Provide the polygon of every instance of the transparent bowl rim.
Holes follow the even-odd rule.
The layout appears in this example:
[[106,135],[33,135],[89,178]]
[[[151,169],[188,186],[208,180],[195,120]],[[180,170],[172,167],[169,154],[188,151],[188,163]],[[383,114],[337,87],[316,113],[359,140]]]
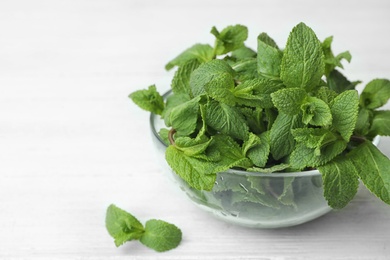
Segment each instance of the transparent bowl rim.
[[[301,171],[297,172],[277,172],[271,173],[255,172],[251,172],[243,170],[233,169],[229,169],[223,172],[230,173],[236,175],[264,177],[303,177],[318,176],[322,174],[316,169],[314,170]],[[160,137],[154,124],[155,117],[159,116],[153,113],[150,113],[150,127],[154,138],[163,146],[167,148],[168,147],[165,143]],[[170,94],[171,94],[172,90],[169,90],[162,95],[165,100]],[[376,146],[379,142],[379,136],[376,136],[373,142]]]

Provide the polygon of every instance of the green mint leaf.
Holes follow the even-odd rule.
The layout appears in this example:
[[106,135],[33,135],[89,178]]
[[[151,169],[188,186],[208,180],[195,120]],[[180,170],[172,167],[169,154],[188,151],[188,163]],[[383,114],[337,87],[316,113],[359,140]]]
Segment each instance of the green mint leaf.
[[[202,64],[196,69],[192,73],[190,79],[190,85],[192,92],[195,96],[201,95],[206,93],[205,86],[210,82],[217,78],[221,78],[231,79],[234,85],[233,79],[235,72],[226,61],[220,60],[213,60]],[[231,84],[227,87],[230,88]]]
[[216,166],[214,162],[210,162],[204,159],[200,159],[192,156],[188,156],[174,146],[172,145],[166,149],[165,156],[168,163],[172,170],[177,174],[184,180],[192,187],[198,190],[211,190],[214,185],[216,177],[215,172]]
[[295,26],[289,36],[283,56],[282,60],[280,77],[287,87],[305,89],[309,91],[315,88],[319,83],[323,74],[324,74],[325,66],[324,59],[320,42],[311,28],[302,23]]
[[389,176],[390,160],[386,156],[379,151],[377,147],[370,142],[368,140],[353,150],[348,154],[348,158],[352,160],[353,163],[360,178],[364,184],[369,190],[383,201],[388,204],[390,204],[390,174]]
[[161,95],[157,92],[156,87],[155,85],[152,85],[147,88],[149,89],[135,91],[129,95],[129,98],[131,98],[133,102],[141,108],[156,114],[161,115],[164,109],[164,101]]
[[319,88],[315,96],[320,99],[324,101],[325,103],[330,104],[334,98],[339,94],[333,90],[332,91],[329,87],[323,86]]
[[264,132],[258,136],[256,136],[252,146],[245,152],[246,156],[258,167],[264,167],[267,163],[270,152],[270,138],[269,131],[265,132]]
[[275,41],[266,33],[264,31],[262,34],[261,32],[257,38],[259,42],[259,40],[274,48],[279,50],[279,48]]
[[351,62],[352,57],[350,53],[347,51],[341,53],[336,56],[334,56],[331,46],[333,40],[333,36],[330,36],[323,41],[322,46],[323,51],[325,60],[325,75],[329,76],[330,73],[337,67],[343,68],[343,64],[342,66],[341,60],[345,59],[349,62]]
[[326,126],[331,125],[332,121],[332,114],[330,109],[328,105],[322,100],[318,98],[312,97],[308,96],[310,97],[307,97],[305,102],[301,105],[301,109],[303,113],[303,119],[304,124],[310,124],[316,126]]
[[236,102],[242,105],[253,107],[270,108],[274,106],[271,98],[271,94],[279,90],[283,87],[280,82],[262,78],[247,80],[238,85],[233,91],[233,95],[236,97]]
[[138,239],[143,235],[144,229],[143,225],[131,214],[119,208],[114,205],[110,205],[107,210],[106,215],[106,227],[108,232],[115,240],[115,245],[118,247],[124,243],[131,240]]
[[236,102],[235,98],[232,92],[234,88],[235,84],[232,75],[227,73],[223,73],[216,76],[204,86],[204,88],[207,94],[211,97],[218,101],[229,105],[234,106]]
[[263,116],[263,109],[259,107],[254,108],[246,107],[241,107],[240,110],[244,117],[249,127],[250,131],[256,134],[260,134],[267,130],[266,127],[265,122],[263,122],[263,118],[266,116]]
[[291,131],[293,129],[302,127],[301,117],[299,115],[291,116],[283,113],[279,113],[279,114],[274,122],[270,131],[270,146],[271,153],[274,159],[278,160],[285,156],[290,154],[293,150],[295,146],[295,141]]
[[252,166],[251,161],[247,158],[245,156],[239,144],[231,137],[227,135],[218,134],[212,137],[212,142],[209,147],[210,151],[208,152],[213,152],[217,151],[220,156],[218,163],[221,167],[216,169],[216,171],[221,171],[237,166],[235,167],[247,168]]
[[178,94],[185,94],[189,96],[189,97],[193,97],[193,96],[189,83],[191,74],[195,69],[199,67],[200,64],[198,60],[194,59],[187,62],[176,71],[172,81],[171,86],[173,93]]
[[232,51],[236,50],[244,46],[244,43],[248,36],[248,31],[247,27],[240,25],[235,25],[233,26],[229,26],[225,28],[220,32],[214,27],[212,28],[211,32],[216,38],[215,44],[215,48],[214,52],[218,55],[225,54]]
[[360,83],[362,83],[359,81],[351,82],[342,74],[337,70],[332,70],[327,78],[327,82],[330,89],[338,93],[341,93],[347,90],[352,90]]
[[170,250],[177,247],[181,241],[182,237],[182,233],[180,229],[174,225],[164,221],[160,220],[150,219],[145,224],[145,231],[141,237],[140,242],[146,246],[153,249],[158,252],[162,252]]
[[249,135],[247,139],[244,142],[242,146],[242,151],[244,155],[247,155],[248,150],[256,146],[261,144],[261,140],[260,137],[252,133],[249,133]]
[[253,58],[256,58],[257,54],[255,51],[248,47],[244,46],[232,51],[231,56],[233,58],[237,60],[245,60]]
[[332,127],[340,133],[344,140],[348,142],[354,130],[357,121],[359,101],[359,97],[356,90],[349,90],[343,92],[336,97],[330,104],[330,108],[332,115],[333,120]]
[[175,139],[175,144],[178,150],[182,150],[185,155],[192,156],[198,155],[205,152],[207,148],[210,144],[212,140],[204,136],[202,137],[204,138],[198,138],[194,139],[186,136],[184,137],[180,137]]
[[[359,107],[359,110],[357,119],[354,132],[359,135],[360,135],[364,136],[368,134],[372,123],[373,113],[373,111],[365,108]],[[378,135],[374,133],[376,132],[371,132],[375,134],[373,135]]]
[[257,60],[254,58],[251,58],[247,59],[241,60],[233,64],[232,67],[236,73],[236,79],[240,81],[242,81],[254,79],[258,78],[257,65]]
[[321,173],[323,182],[324,196],[328,202],[329,206],[335,209],[340,209],[346,206],[354,197],[357,192],[359,184],[358,177],[356,170],[354,166],[351,161],[344,156],[339,156],[330,162],[318,168]]
[[238,108],[234,107],[215,101],[210,101],[206,106],[206,114],[205,116],[206,124],[216,130],[224,134],[230,135],[236,138],[243,140],[247,139],[249,129],[247,124],[242,114]]
[[291,154],[289,159],[290,159],[289,163],[291,164],[292,168],[300,170],[304,169],[308,167],[316,167],[321,166],[327,163],[343,152],[347,146],[347,142],[339,139],[332,142],[328,142],[320,147],[319,152],[317,148],[310,148],[304,143],[298,143],[294,150]]
[[377,79],[370,81],[366,86],[360,96],[360,105],[368,109],[375,109],[380,107],[386,104],[390,97],[390,81],[386,79]]
[[202,97],[198,96],[188,101],[172,108],[169,114],[165,119],[166,124],[173,127],[179,135],[188,135],[192,134],[195,130],[197,126],[197,122],[199,117],[199,102]]
[[168,63],[166,65],[164,69],[169,70],[176,66],[182,66],[186,63],[191,60],[196,59],[201,63],[203,63],[209,61],[213,59],[213,49],[210,45],[206,44],[195,44],[189,48],[184,51],[175,58]]
[[300,128],[296,129],[292,129],[292,134],[293,135],[295,140],[299,143],[303,143],[306,147],[315,149],[315,155],[320,155],[321,153],[321,148],[326,145],[332,142],[337,140],[337,136],[327,129],[319,128]]
[[168,136],[169,134],[169,129],[163,128],[161,128],[158,133],[160,137],[167,146],[170,144]]
[[247,171],[252,172],[269,173],[280,172],[285,170],[291,167],[289,164],[286,164],[282,163],[284,164],[280,164],[274,165],[272,166],[267,168],[255,167],[248,168]]
[[[257,58],[257,63],[258,73],[271,78],[279,78],[280,72],[280,68],[283,54],[276,46],[275,42],[267,36],[261,34],[258,38],[258,42],[257,49],[258,53]],[[262,40],[265,39],[265,41]]]
[[285,114],[291,115],[295,115],[299,113],[300,111],[301,106],[307,95],[305,90],[298,88],[290,88],[286,89],[282,89],[271,94],[273,104],[274,104],[277,109],[281,112]]
[[372,124],[370,128],[370,132],[369,135],[372,136],[380,135],[383,136],[390,136],[390,111],[386,110],[387,111],[374,111],[373,114]]

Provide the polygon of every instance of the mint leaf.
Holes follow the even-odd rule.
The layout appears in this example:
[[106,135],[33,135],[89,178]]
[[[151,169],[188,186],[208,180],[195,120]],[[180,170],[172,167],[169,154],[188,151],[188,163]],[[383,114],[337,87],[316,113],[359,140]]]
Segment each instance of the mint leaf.
[[278,160],[285,156],[289,154],[293,151],[295,144],[294,138],[291,133],[292,128],[293,129],[302,127],[301,118],[299,115],[292,116],[281,113],[279,114],[274,122],[270,131],[270,147],[271,153],[274,159]]
[[241,60],[233,64],[232,67],[236,73],[236,79],[240,81],[242,81],[254,79],[258,78],[257,65],[257,60],[254,58],[251,58],[247,59]]
[[229,106],[225,104],[214,101],[210,101],[206,106],[206,121],[207,125],[220,132],[224,134],[230,135],[236,138],[243,140],[248,136],[248,126],[243,116],[240,111],[235,107]]
[[342,74],[338,71],[336,70],[332,70],[327,78],[329,88],[334,91],[338,93],[341,93],[347,90],[351,90],[355,88],[357,84],[362,83],[359,81],[351,82]]
[[209,152],[217,152],[220,156],[218,163],[221,167],[216,169],[216,171],[223,171],[230,168],[235,167],[247,168],[252,166],[251,161],[247,158],[245,156],[239,144],[231,137],[227,135],[218,134],[212,137],[212,142],[209,147]]
[[205,152],[207,148],[210,144],[212,140],[204,136],[203,138],[198,138],[194,139],[186,136],[184,137],[180,137],[175,139],[175,144],[178,150],[182,151],[185,155],[192,156],[198,155]]
[[256,136],[252,146],[248,149],[247,150],[245,154],[246,154],[249,159],[258,167],[264,167],[267,163],[270,152],[270,140],[269,131],[265,132],[264,132],[258,136]]
[[314,152],[318,157],[321,153],[321,148],[326,145],[332,142],[337,140],[337,136],[327,129],[321,128],[300,128],[296,129],[292,129],[292,134],[293,135],[295,140],[299,143],[303,143],[307,148],[315,148]]
[[233,94],[235,97],[235,101],[240,104],[247,106],[254,107],[270,108],[274,106],[271,100],[271,94],[283,87],[279,82],[266,79],[262,79],[258,79],[246,80],[233,89]]
[[298,143],[295,148],[293,152],[291,153],[289,163],[291,164],[292,168],[301,170],[310,167],[316,167],[321,166],[327,163],[343,152],[347,146],[347,142],[343,140],[336,140],[332,142],[328,142],[324,145],[319,148],[312,148],[308,147],[305,143]]
[[177,247],[181,241],[182,237],[182,233],[180,229],[174,225],[167,222],[161,220],[151,219],[146,222],[145,227],[145,231],[141,237],[140,242],[148,247],[153,249],[159,252],[167,251]]
[[276,43],[267,33],[263,32],[258,35],[257,39],[276,49],[279,49],[278,45]]
[[254,58],[257,56],[257,53],[249,47],[244,46],[242,47],[241,47],[232,51],[231,56],[237,60],[245,60],[249,59]]
[[325,165],[318,167],[318,168],[321,173],[323,182],[324,191],[324,195],[327,201],[329,206],[335,209],[340,209],[346,206],[353,198],[357,192],[359,184],[358,177],[356,170],[354,166],[351,161],[344,156],[340,156]]
[[176,130],[178,134],[183,135],[188,135],[193,133],[197,127],[197,123],[199,115],[199,102],[201,97],[199,96],[189,101],[176,106],[172,108],[168,116],[166,116],[165,121],[167,125],[172,126]]
[[356,90],[348,90],[340,94],[331,102],[330,107],[332,115],[333,120],[332,127],[340,133],[344,140],[348,142],[354,130],[357,121],[359,101],[359,97]]
[[333,99],[339,94],[333,90],[332,91],[329,87],[323,86],[319,88],[315,96],[320,99],[324,101],[325,103],[330,104]]
[[258,45],[257,49],[258,53],[257,57],[258,73],[259,73],[267,77],[275,78],[279,78],[280,70],[281,63],[283,54],[275,45],[276,45],[274,41],[268,37],[268,35],[261,34],[258,38]]
[[303,113],[303,119],[304,124],[310,124],[316,126],[326,126],[331,125],[332,121],[332,115],[331,111],[329,107],[325,102],[320,99],[313,97],[308,96],[310,97],[307,97],[305,102],[301,105],[301,109]]
[[173,93],[178,94],[183,94],[187,95],[192,98],[193,96],[189,83],[191,74],[195,69],[199,67],[200,63],[196,59],[192,59],[182,65],[184,66],[179,67],[177,71],[176,71],[172,81],[171,86]]
[[266,118],[263,114],[263,109],[258,107],[254,108],[246,107],[241,107],[240,110],[244,117],[249,127],[250,131],[256,134],[260,134],[265,131],[266,131],[266,126],[264,121],[263,123],[263,118]]
[[281,64],[281,68],[280,77],[281,79],[287,87],[305,89],[309,91],[316,87],[320,81],[325,69],[324,59],[320,42],[311,28],[307,27],[303,22],[294,27],[289,36],[284,52]]
[[373,109],[378,108],[386,104],[390,97],[390,81],[386,79],[377,79],[370,81],[366,86],[360,96],[360,105],[368,109]]
[[389,173],[390,165],[390,160],[383,154],[379,151],[377,147],[370,142],[368,140],[353,150],[348,154],[348,158],[352,160],[353,163],[360,178],[368,189],[383,201],[388,204],[390,204],[390,177]]
[[370,128],[370,132],[369,135],[372,136],[380,135],[383,136],[390,136],[390,111],[386,110],[387,111],[374,111],[373,114],[372,124]]
[[128,241],[136,239],[139,239],[142,235],[144,231],[143,225],[131,214],[119,208],[114,205],[110,205],[107,210],[106,217],[106,226],[107,230],[111,236],[115,239],[115,245],[118,247]]
[[277,109],[281,112],[285,114],[291,115],[295,115],[299,113],[302,104],[305,99],[307,94],[305,93],[307,92],[302,89],[298,88],[290,88],[286,89],[282,89],[271,94],[273,104],[274,104]]
[[[216,78],[220,78],[231,79],[232,81],[235,73],[233,69],[229,65],[226,61],[220,60],[213,60],[200,65],[200,66],[192,72],[190,79],[190,85],[192,92],[195,96],[201,95],[206,93],[205,86]],[[232,86],[229,84],[228,89]]]
[[198,190],[211,190],[214,185],[216,177],[215,173],[217,168],[215,164],[204,159],[200,159],[192,156],[188,156],[174,146],[171,145],[166,149],[165,156],[168,163],[172,170],[177,174],[184,180],[192,187]]
[[283,163],[281,164],[274,165],[272,166],[267,168],[255,167],[248,168],[247,171],[252,172],[269,173],[280,172],[289,168],[291,166],[288,164]]
[[333,40],[333,36],[329,36],[331,37],[326,38],[322,44],[324,54],[326,67],[325,65],[325,73],[327,76],[337,67],[343,68],[343,66],[341,62],[341,60],[345,59],[349,62],[351,62],[352,57],[348,50],[335,56],[334,55],[332,51],[331,46]]
[[169,70],[176,66],[182,66],[189,61],[195,59],[202,63],[212,60],[213,56],[213,49],[210,45],[206,44],[195,44],[189,48],[184,51],[175,58],[168,63],[166,65],[164,69]]
[[[367,135],[370,129],[372,122],[373,115],[373,111],[370,110],[365,108],[360,107],[359,110],[357,119],[355,127],[355,133],[362,136]],[[374,133],[376,132],[372,132],[375,134],[373,135],[378,135]]]
[[162,96],[157,92],[156,87],[155,85],[152,85],[147,88],[149,89],[135,91],[129,95],[129,98],[131,98],[133,102],[143,109],[159,115],[161,115],[164,109],[164,102]]
[[234,50],[236,50],[244,46],[244,41],[247,39],[248,35],[248,31],[247,27],[240,25],[235,25],[233,26],[229,26],[225,28],[220,32],[214,26],[211,31],[211,32],[216,38],[215,44],[215,48],[214,52],[218,55],[225,54]]
[[232,75],[227,73],[222,73],[224,74],[217,75],[210,81],[206,84],[205,84],[204,88],[207,94],[211,97],[220,102],[230,105],[234,106],[235,104],[235,98],[233,94],[232,93],[233,90],[235,85],[234,80]]

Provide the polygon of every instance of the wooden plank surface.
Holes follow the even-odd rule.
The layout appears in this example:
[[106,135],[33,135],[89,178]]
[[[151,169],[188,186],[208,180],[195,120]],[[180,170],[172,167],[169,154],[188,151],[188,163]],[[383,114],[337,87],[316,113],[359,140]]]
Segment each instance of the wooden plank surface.
[[[150,137],[147,113],[141,111],[127,99],[127,95],[134,90],[156,83],[160,91],[169,89],[169,80],[173,73],[164,71],[165,63],[195,42],[212,43],[210,28],[214,25],[220,27],[241,22],[249,27],[250,37],[247,42],[254,47],[258,32],[267,31],[282,47],[292,27],[302,20],[314,29],[321,40],[333,34],[335,52],[350,50],[353,57],[351,64],[346,64],[346,72],[351,80],[361,80],[365,83],[374,78],[390,78],[390,47],[389,43],[390,1],[248,1],[177,1],[121,1],[117,0],[63,1],[20,1],[1,0],[0,7],[0,259],[196,259],[390,259],[390,207],[375,198],[365,189],[361,189],[351,204],[341,211],[330,213],[319,219],[297,227],[273,230],[256,230],[234,226],[213,218],[193,205],[171,182],[158,160]],[[177,249],[164,253],[157,253],[135,242],[116,249],[104,226],[105,210],[111,202],[133,213],[143,222],[150,218],[160,218],[176,224],[183,230],[183,241]],[[382,138],[380,149],[390,157],[390,138]]]

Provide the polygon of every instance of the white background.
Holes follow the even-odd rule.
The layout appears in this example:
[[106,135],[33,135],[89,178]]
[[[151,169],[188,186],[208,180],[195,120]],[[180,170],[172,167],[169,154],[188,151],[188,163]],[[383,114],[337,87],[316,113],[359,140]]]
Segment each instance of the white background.
[[[292,27],[302,21],[314,29],[321,40],[333,34],[335,53],[350,50],[353,57],[351,64],[345,64],[345,72],[350,80],[363,80],[362,86],[373,78],[390,78],[390,2],[386,0],[356,1],[285,1],[213,0],[183,1],[176,0],[162,1],[77,0],[57,1],[0,0],[0,259],[349,259],[390,259],[390,207],[371,195],[367,190],[361,189],[351,204],[341,211],[330,213],[315,221],[292,228],[273,230],[254,230],[230,225],[213,218],[193,205],[170,181],[156,159],[149,132],[148,115],[130,102],[127,96],[130,92],[156,83],[161,93],[169,88],[169,80],[173,73],[164,71],[164,65],[184,49],[197,42],[212,44],[213,38],[209,31],[213,25],[222,30],[224,26],[240,23],[248,26],[250,35],[248,45],[255,47],[255,39],[260,32],[266,31],[283,47]],[[105,210],[111,202],[133,213],[143,222],[150,218],[160,218],[176,224],[183,230],[183,241],[179,247],[166,253],[157,253],[133,241],[117,249],[104,227]],[[390,138],[383,138],[379,148],[390,157]]]

